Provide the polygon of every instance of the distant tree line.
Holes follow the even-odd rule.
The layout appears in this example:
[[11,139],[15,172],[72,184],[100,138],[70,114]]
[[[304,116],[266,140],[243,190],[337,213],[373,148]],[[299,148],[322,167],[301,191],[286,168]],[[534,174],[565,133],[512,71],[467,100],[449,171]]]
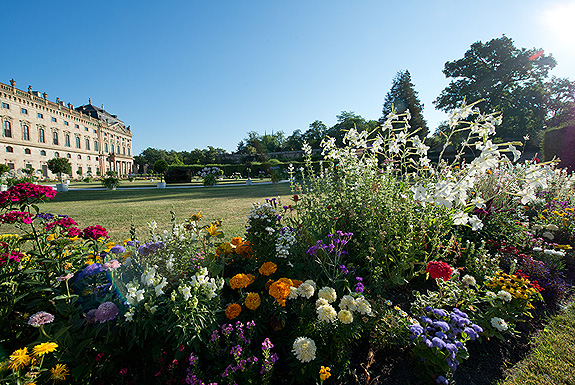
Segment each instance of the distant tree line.
[[[516,48],[512,39],[504,36],[485,42],[473,43],[462,59],[446,62],[443,71],[446,77],[453,79],[434,101],[435,107],[446,112],[460,106],[465,100],[468,104],[483,99],[479,106],[482,112],[499,112],[503,114],[503,124],[497,128],[496,141],[509,140],[522,140],[527,134],[536,141],[545,130],[575,125],[575,83],[566,78],[549,77],[549,73],[557,64],[552,55],[545,55],[542,49]],[[269,153],[300,150],[305,141],[314,149],[319,149],[322,139],[326,136],[335,137],[337,145],[342,145],[345,133],[352,128],[360,131],[377,129],[390,113],[402,113],[409,109],[411,116],[409,122],[410,130],[414,131],[432,147],[442,142],[448,124],[442,122],[432,136],[423,115],[423,107],[408,70],[398,72],[393,80],[391,90],[385,95],[381,117],[377,120],[369,120],[350,111],[342,111],[337,117],[337,123],[329,128],[320,120],[314,120],[305,132],[297,128],[289,137],[282,131],[261,134],[254,131],[248,132],[246,137],[238,143],[235,153],[244,155],[244,161],[266,159]],[[219,157],[226,154],[225,150],[209,146],[207,149],[175,152],[149,148],[134,158],[137,165],[152,165],[161,158],[171,164],[206,164],[215,163]]]

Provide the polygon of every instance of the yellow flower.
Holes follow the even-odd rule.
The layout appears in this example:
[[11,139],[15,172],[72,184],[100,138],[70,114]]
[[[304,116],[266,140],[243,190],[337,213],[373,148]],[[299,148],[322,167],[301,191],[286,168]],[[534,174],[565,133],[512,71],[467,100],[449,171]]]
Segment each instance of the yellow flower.
[[258,293],[249,293],[246,298],[245,301],[245,305],[248,309],[253,310],[255,310],[259,307],[261,303],[261,299]]
[[246,287],[253,282],[249,274],[248,275],[240,273],[231,278],[229,284],[230,282],[230,287],[233,289],[245,288]]
[[50,234],[47,238],[47,242],[49,242],[53,241],[56,237],[57,236],[54,232],[54,234]]
[[64,265],[64,269],[69,270],[73,268],[73,267],[72,263],[68,262]]
[[57,349],[58,345],[56,343],[52,342],[45,342],[47,343],[42,343],[33,347],[33,354],[38,357],[40,357],[44,355],[45,354],[53,352]]
[[8,364],[8,368],[13,371],[17,371],[26,366],[30,363],[31,357],[28,353],[27,347],[22,348],[24,349],[19,349],[14,351],[10,356],[10,360]]
[[193,221],[200,221],[202,217],[201,212],[200,210],[197,214],[191,215],[190,219]]
[[219,231],[219,226],[213,223],[209,224],[211,225],[205,227],[206,230],[210,236],[214,237],[222,233],[223,232]]
[[127,246],[127,243],[132,241],[130,240],[132,239],[126,239],[123,241],[123,245],[126,246]]
[[131,251],[126,252],[121,258],[120,257],[122,263],[126,261],[125,260],[129,257],[131,258],[133,256],[133,252]]
[[330,369],[331,368],[327,367],[321,366],[319,373],[321,381],[325,381],[327,379],[331,376]]
[[50,378],[56,381],[65,380],[65,377],[70,374],[69,373],[68,369],[65,364],[56,364],[56,366],[50,369],[51,374]]

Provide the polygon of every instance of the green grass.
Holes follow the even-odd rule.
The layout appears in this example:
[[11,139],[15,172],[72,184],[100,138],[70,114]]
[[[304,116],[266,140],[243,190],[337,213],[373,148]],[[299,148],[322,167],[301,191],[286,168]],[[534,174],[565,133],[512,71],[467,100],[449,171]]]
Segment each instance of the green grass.
[[[125,180],[121,180],[119,188],[151,187],[156,187],[156,184],[161,181],[156,178],[152,179],[139,179],[132,182]],[[94,181],[89,183],[81,181],[72,181],[69,186],[70,190],[82,188],[104,188],[100,181]],[[183,183],[169,184],[168,187],[173,186],[202,186],[203,184],[202,179],[196,178],[190,183]],[[246,179],[225,179],[218,182],[218,185],[239,184],[246,184]],[[265,178],[262,180],[258,179],[252,179],[253,184],[256,184],[264,182],[270,182],[271,178]],[[59,182],[52,182],[55,184]]]
[[563,384],[575,385],[575,303],[571,302],[563,312],[550,318],[547,326],[534,338],[532,350],[527,357],[509,370],[505,380],[499,381],[496,385],[528,385],[551,384],[556,385]]
[[160,230],[170,228],[170,211],[174,209],[178,223],[201,210],[203,216],[202,223],[206,224],[213,220],[223,219],[223,230],[227,237],[243,235],[246,219],[253,202],[264,202],[266,198],[281,196],[284,204],[292,204],[289,183],[279,184],[245,185],[207,188],[151,189],[133,189],[82,191],[74,191],[73,187],[67,193],[58,193],[53,200],[40,205],[40,211],[68,215],[82,227],[99,224],[107,229],[112,240],[120,240],[128,237],[131,223],[135,224],[139,238],[145,239],[147,235],[147,222],[156,221]]

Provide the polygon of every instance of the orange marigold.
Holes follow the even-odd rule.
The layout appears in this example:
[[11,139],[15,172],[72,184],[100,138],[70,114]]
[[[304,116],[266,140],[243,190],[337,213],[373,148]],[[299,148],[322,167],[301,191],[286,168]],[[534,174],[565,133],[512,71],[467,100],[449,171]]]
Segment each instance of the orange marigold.
[[265,275],[263,276],[268,276],[276,272],[277,268],[277,266],[275,263],[271,262],[265,262],[259,269],[260,274]]
[[[247,287],[250,284],[255,280],[254,276],[250,274],[245,275],[247,274],[240,273],[231,278],[229,284],[230,282],[230,287],[233,289],[238,289]],[[253,279],[250,277],[254,277]]]
[[269,290],[270,287],[273,282],[274,284],[274,280],[270,279],[266,282],[265,287],[266,292],[268,290]]
[[293,280],[291,281],[293,281],[293,285],[291,286],[298,288],[303,282],[303,281],[295,279]]
[[255,276],[252,274],[247,274],[246,277],[247,275],[249,282],[248,280],[248,285],[254,283],[255,279]]
[[227,306],[225,313],[226,317],[231,320],[237,318],[241,312],[241,307],[238,303],[233,303]]
[[240,237],[233,237],[230,243],[234,247],[240,246],[243,242],[243,239]]
[[249,258],[251,257],[252,250],[252,246],[251,242],[247,241],[245,242],[244,242],[240,245],[238,245],[235,249],[236,254],[246,254],[246,257]]
[[258,293],[254,293],[252,292],[247,295],[247,296],[245,300],[245,305],[248,309],[252,310],[256,310],[260,305],[261,303],[261,299]]
[[276,299],[276,300],[281,306],[285,306],[286,299],[290,293],[290,284],[281,280],[276,281],[272,283],[269,289],[269,294]]

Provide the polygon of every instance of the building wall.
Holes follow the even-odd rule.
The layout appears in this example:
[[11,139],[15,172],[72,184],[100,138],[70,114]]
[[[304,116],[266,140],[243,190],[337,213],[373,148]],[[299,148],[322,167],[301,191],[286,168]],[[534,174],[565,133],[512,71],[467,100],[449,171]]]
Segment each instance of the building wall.
[[57,156],[69,158],[72,168],[73,178],[78,177],[77,171],[81,169],[83,176],[90,172],[94,175],[112,170],[123,176],[133,173],[132,135],[129,130],[119,124],[111,125],[106,122],[78,112],[70,103],[66,105],[58,99],[54,102],[47,100],[47,95],[30,89],[26,92],[15,88],[15,81],[10,85],[0,83],[0,162],[16,170],[30,166],[41,171],[45,177],[56,178],[47,168],[47,161]]

